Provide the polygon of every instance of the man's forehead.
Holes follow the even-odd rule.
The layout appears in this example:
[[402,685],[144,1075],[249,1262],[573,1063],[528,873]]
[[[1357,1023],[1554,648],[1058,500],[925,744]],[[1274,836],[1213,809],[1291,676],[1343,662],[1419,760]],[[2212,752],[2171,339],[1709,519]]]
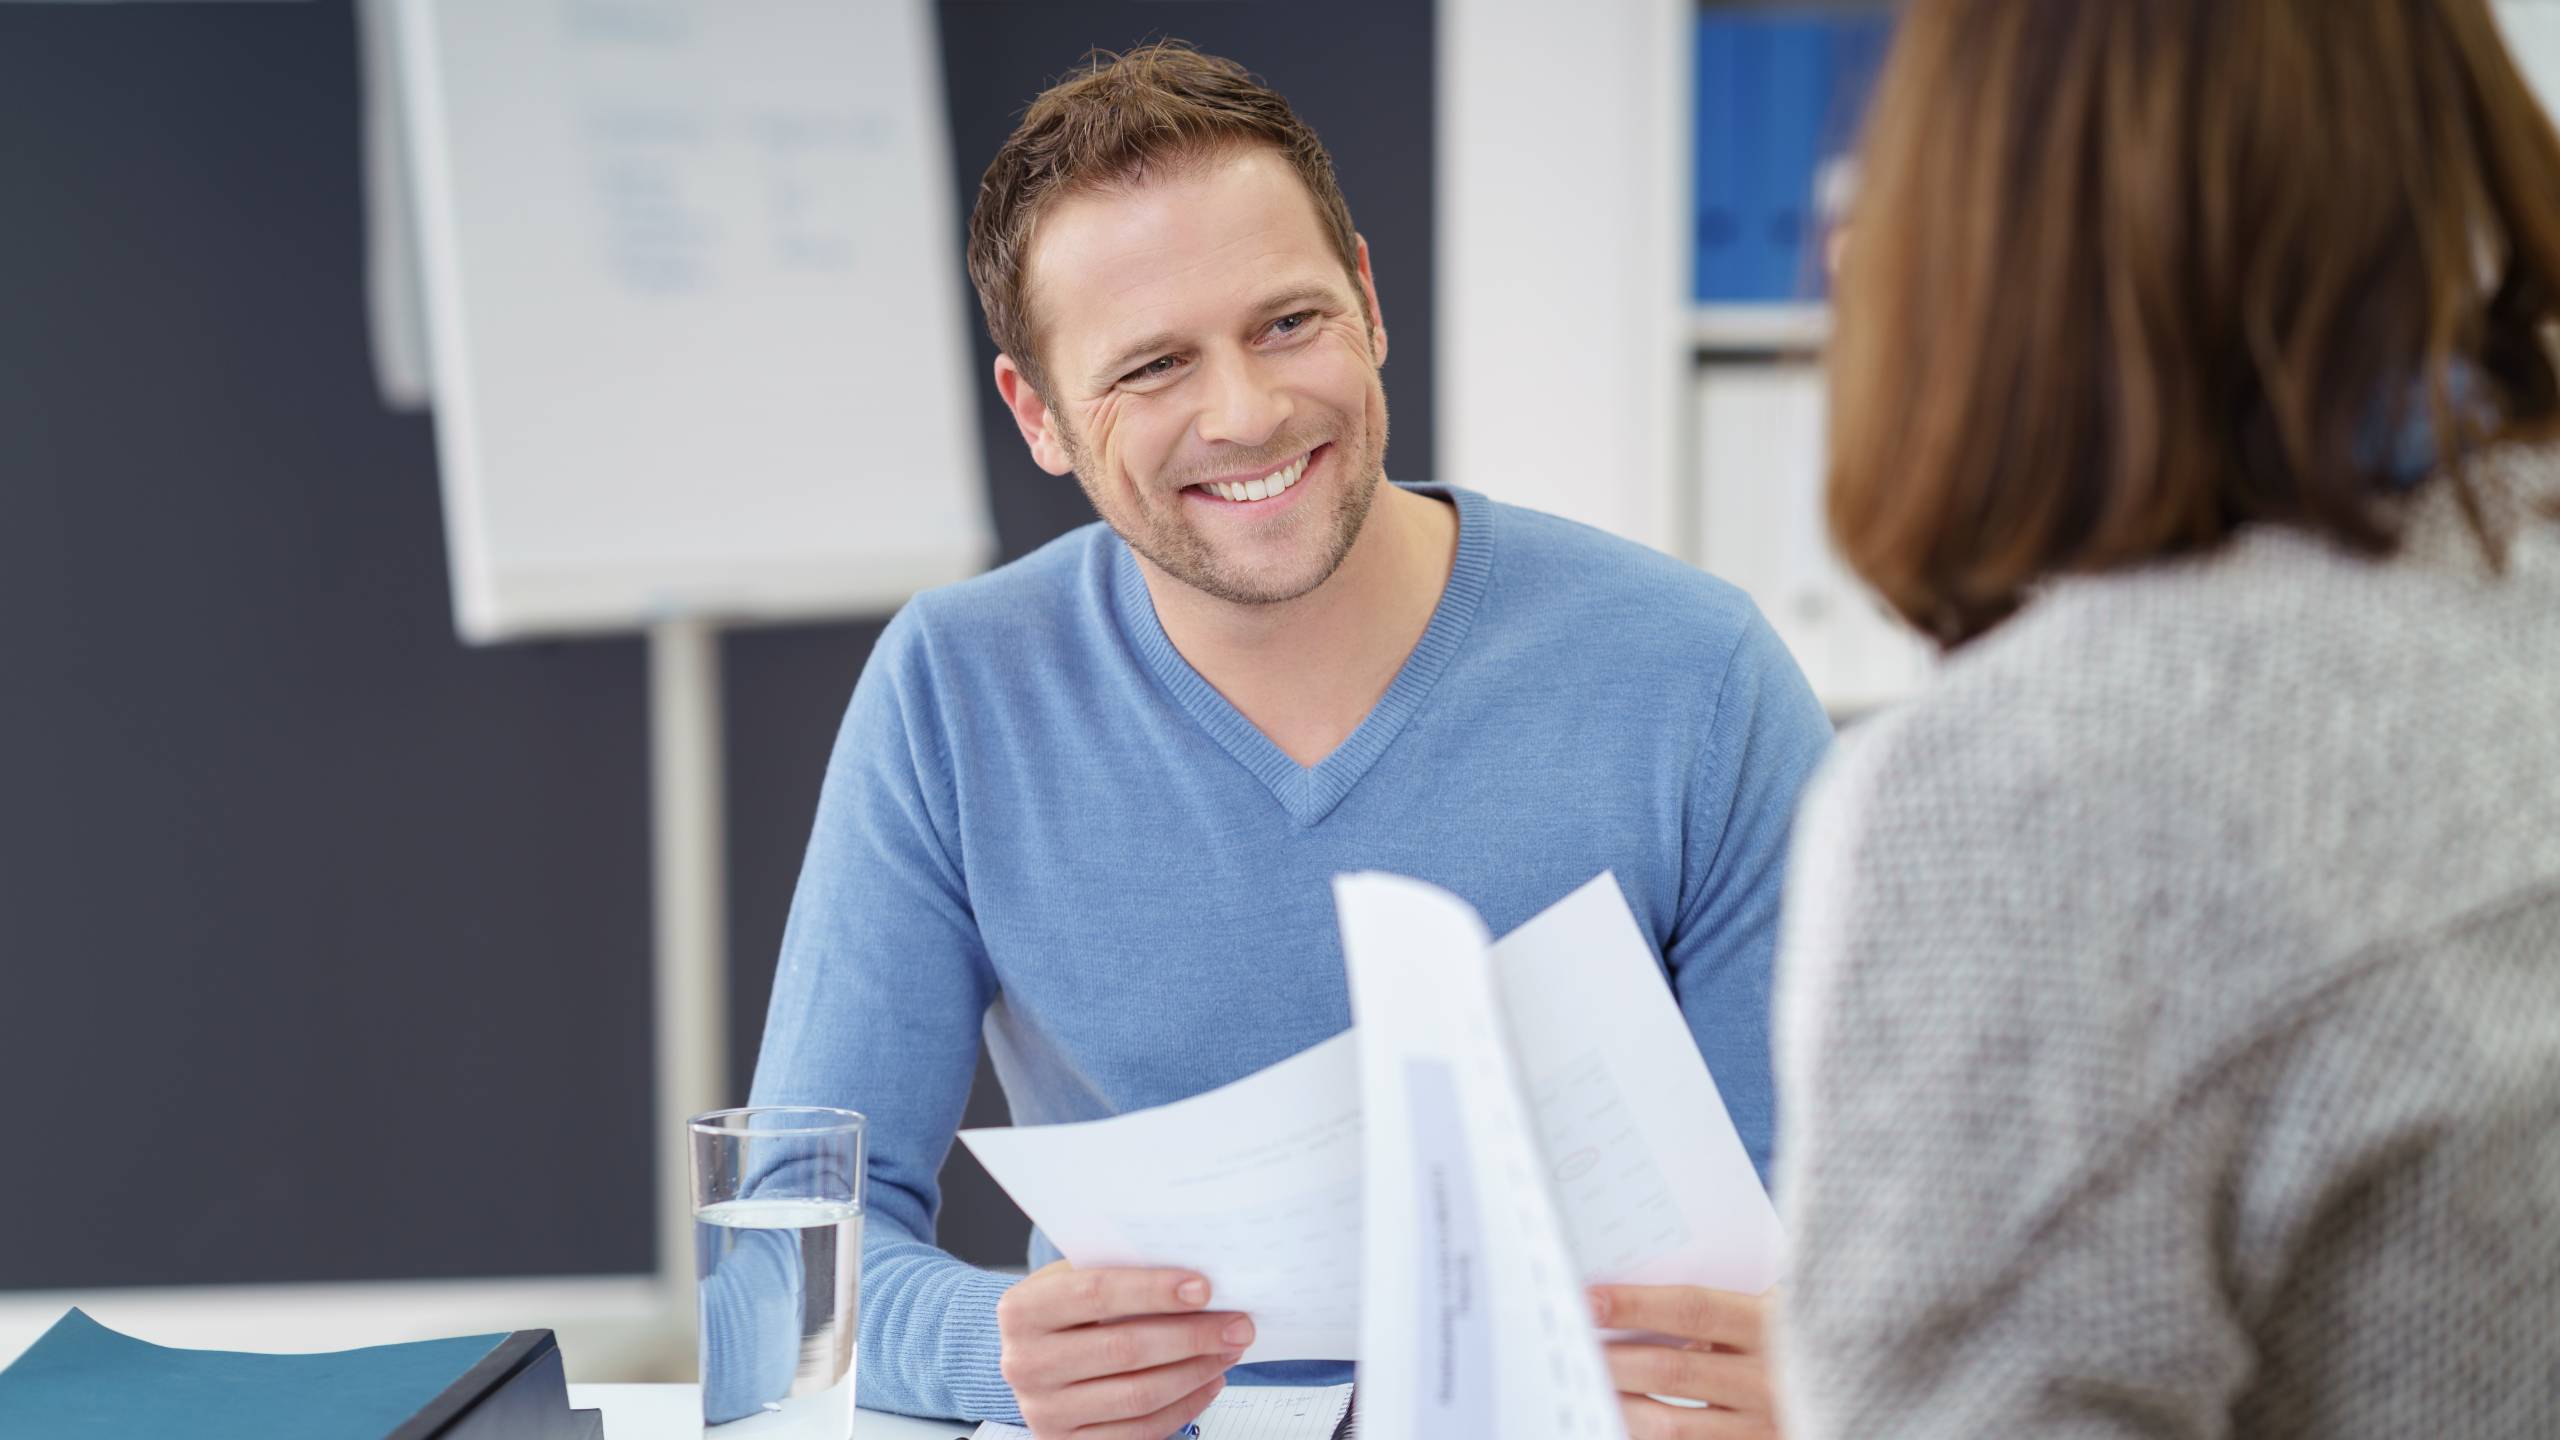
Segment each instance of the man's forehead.
[[1347,290],[1349,282],[1306,186],[1278,153],[1258,147],[1175,168],[1124,186],[1082,192],[1060,199],[1036,226],[1025,262],[1026,294],[1039,321],[1043,346],[1068,365],[1085,351],[1104,351],[1154,329],[1223,321],[1225,311],[1251,306],[1282,291]]

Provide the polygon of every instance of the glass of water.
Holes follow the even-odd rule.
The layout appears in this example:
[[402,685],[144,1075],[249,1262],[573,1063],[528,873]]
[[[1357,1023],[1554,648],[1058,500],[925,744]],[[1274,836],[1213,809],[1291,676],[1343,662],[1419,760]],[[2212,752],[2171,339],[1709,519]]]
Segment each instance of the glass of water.
[[848,1440],[854,1420],[866,1120],[856,1111],[818,1107],[754,1107],[706,1113],[688,1122],[699,1300],[699,1352],[704,1429],[727,1440]]

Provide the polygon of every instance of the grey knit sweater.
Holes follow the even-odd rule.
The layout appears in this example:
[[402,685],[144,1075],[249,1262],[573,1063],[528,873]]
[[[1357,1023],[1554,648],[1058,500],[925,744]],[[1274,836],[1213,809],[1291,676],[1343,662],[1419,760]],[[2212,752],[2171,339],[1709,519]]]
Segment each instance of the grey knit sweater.
[[1850,731],[1814,788],[1798,830],[1780,977],[1781,1199],[1794,1251],[1774,1359],[1792,1440],[1920,1436],[2560,1437],[2560,526],[2520,515],[2560,491],[2550,458],[2513,454],[2484,468],[2498,516],[2516,525],[2507,574],[2492,579],[2441,487],[2418,498],[2411,544],[2390,562],[2359,561],[2300,534],[2263,530],[2208,558],[2062,583],[1950,662],[1925,698]]

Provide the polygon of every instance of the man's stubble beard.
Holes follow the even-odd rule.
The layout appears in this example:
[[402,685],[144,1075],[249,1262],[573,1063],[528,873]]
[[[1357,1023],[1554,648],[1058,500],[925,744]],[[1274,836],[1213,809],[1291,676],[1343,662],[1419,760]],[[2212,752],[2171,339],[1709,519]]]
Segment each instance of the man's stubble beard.
[[1312,592],[1338,571],[1358,539],[1385,479],[1383,465],[1386,434],[1385,408],[1381,398],[1378,424],[1354,460],[1359,472],[1336,492],[1324,559],[1314,575],[1304,583],[1278,587],[1259,586],[1221,566],[1213,548],[1180,517],[1183,502],[1177,493],[1168,510],[1127,517],[1128,523],[1113,514],[1092,474],[1093,459],[1072,429],[1063,433],[1071,464],[1090,503],[1132,550],[1168,575],[1192,589],[1228,603],[1259,606],[1286,603]]

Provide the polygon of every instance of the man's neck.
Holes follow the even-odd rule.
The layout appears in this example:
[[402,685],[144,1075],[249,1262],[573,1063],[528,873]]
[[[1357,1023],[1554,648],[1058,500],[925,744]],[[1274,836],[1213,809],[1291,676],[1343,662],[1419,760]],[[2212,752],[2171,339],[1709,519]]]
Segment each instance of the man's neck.
[[1379,701],[1430,624],[1455,560],[1459,525],[1454,505],[1383,483],[1359,536],[1333,575],[1306,596],[1272,605],[1244,605],[1218,599],[1177,581],[1141,558],[1140,567],[1166,635],[1188,663],[1261,731],[1300,765],[1313,766],[1351,735]]

